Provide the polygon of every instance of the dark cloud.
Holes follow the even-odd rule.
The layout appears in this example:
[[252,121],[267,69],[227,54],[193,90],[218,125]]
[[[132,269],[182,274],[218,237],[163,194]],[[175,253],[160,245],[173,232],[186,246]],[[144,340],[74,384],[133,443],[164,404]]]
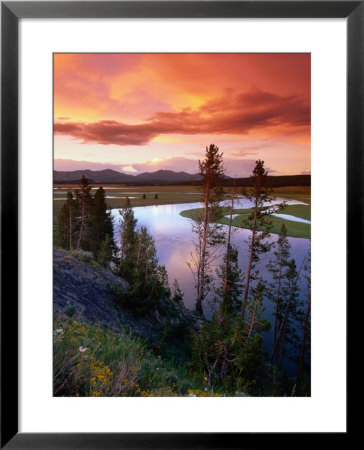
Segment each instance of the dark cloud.
[[122,146],[129,145],[145,145],[158,134],[143,125],[128,125],[115,121],[101,121],[94,123],[72,123],[68,122],[64,123],[54,123],[54,133],[68,135],[80,140],[84,143],[96,143],[106,145],[114,144]]
[[238,94],[230,92],[223,97],[208,102],[194,112],[191,108],[185,108],[178,112],[158,112],[147,118],[143,124],[130,125],[115,121],[107,120],[94,123],[86,123],[58,122],[54,125],[54,134],[62,134],[71,136],[85,143],[112,144],[123,146],[128,145],[145,145],[158,135],[169,134],[184,134],[188,135],[203,134],[246,134],[255,129],[275,129],[279,134],[279,128],[284,127],[284,133],[299,131],[310,125],[310,105],[301,98],[293,96],[284,97],[257,89],[253,89],[246,93]]

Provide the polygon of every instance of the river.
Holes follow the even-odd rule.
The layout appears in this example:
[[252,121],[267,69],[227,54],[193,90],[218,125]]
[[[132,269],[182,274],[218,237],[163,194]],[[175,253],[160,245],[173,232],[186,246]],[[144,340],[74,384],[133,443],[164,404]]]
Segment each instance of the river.
[[[201,207],[200,202],[192,203],[139,207],[134,208],[134,213],[137,220],[137,227],[146,226],[149,232],[155,240],[158,258],[161,265],[165,265],[171,286],[176,278],[184,295],[184,302],[187,308],[194,309],[195,303],[195,293],[193,276],[187,264],[193,250],[193,234],[190,220],[178,214],[183,210]],[[246,270],[248,254],[248,247],[245,241],[249,238],[250,231],[234,227],[234,232],[232,236],[232,243],[238,248],[240,269]],[[301,265],[303,259],[309,250],[311,240],[298,238],[288,238],[291,245],[291,257],[296,260],[297,268]],[[257,266],[265,280],[270,280],[271,276],[265,267],[272,255],[265,254]],[[119,209],[112,209],[114,221],[115,240],[119,243],[118,223],[120,219]],[[285,357],[284,362],[285,369],[290,375],[294,375],[297,365]],[[272,322],[273,303],[266,301],[264,317]],[[264,343],[267,349],[271,348],[272,336],[272,330],[264,335]],[[301,291],[300,295],[304,300],[306,296],[304,279],[300,284]],[[247,208],[251,205],[244,199],[235,207],[242,208]],[[207,317],[212,315],[205,298],[204,310]],[[288,200],[286,204],[299,204],[303,202]],[[216,265],[221,264],[221,259],[216,261]],[[276,199],[277,204],[284,199]],[[271,239],[276,240],[277,236],[273,235]]]

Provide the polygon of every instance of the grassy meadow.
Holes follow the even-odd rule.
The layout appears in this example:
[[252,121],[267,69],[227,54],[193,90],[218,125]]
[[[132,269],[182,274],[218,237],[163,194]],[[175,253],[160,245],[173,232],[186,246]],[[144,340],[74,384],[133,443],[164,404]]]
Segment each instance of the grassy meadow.
[[[310,224],[309,224],[287,220],[279,217],[271,216],[273,224],[270,232],[273,234],[279,234],[282,224],[285,223],[287,230],[287,236],[292,237],[303,238],[310,239]],[[238,216],[234,217],[231,224],[235,227],[244,228],[243,220],[248,218],[248,214],[252,213],[250,209],[234,209],[233,214],[238,214]],[[294,209],[290,210],[289,206],[283,210],[277,211],[279,213],[291,215],[302,218],[306,220],[310,220],[308,216],[310,215],[309,206],[305,207],[309,209],[305,211],[300,208],[299,214],[293,214]],[[203,210],[200,207],[195,209],[185,210],[180,213],[184,218],[193,219],[199,216]],[[229,225],[230,218],[225,216],[215,222],[222,224]],[[230,213],[226,207],[226,216]],[[294,206],[305,206],[307,205],[291,205]]]
[[[125,206],[126,198],[129,197],[132,207],[160,205],[184,203],[193,203],[201,200],[201,193],[198,186],[117,186],[107,186],[103,186],[107,196],[115,197],[106,199],[109,208],[114,209]],[[274,189],[273,195],[289,200],[298,200],[307,203],[307,205],[289,205],[283,210],[277,213],[290,215],[307,220],[311,219],[311,207],[310,209],[311,196],[310,187],[304,186],[294,186],[292,187],[282,187]],[[291,221],[281,218],[272,216],[273,224],[271,232],[274,234],[278,234],[283,222],[288,230],[288,236],[302,238],[310,238],[310,224]],[[65,192],[69,189],[75,190],[78,185],[54,185],[53,215],[57,217],[65,201],[60,199],[64,199],[66,196]],[[242,221],[246,218],[249,213],[249,209],[242,209],[236,208],[233,214],[240,214],[232,220],[233,226],[238,227],[242,227]],[[186,218],[192,219],[200,209],[195,209],[183,211],[181,215]],[[229,221],[229,217],[223,217],[217,222],[223,224],[228,225]],[[226,193],[230,192],[233,188],[226,187]],[[229,211],[227,208],[223,215],[229,215]],[[93,187],[99,187],[97,184]]]
[[[109,208],[113,209],[125,206],[126,197],[129,197],[132,207],[173,204],[180,203],[191,203],[201,200],[201,195],[197,187],[191,186],[136,186],[132,187],[118,186],[103,186],[107,196],[116,197],[106,199]],[[69,189],[75,190],[79,186],[75,185],[54,185],[54,216],[56,217],[66,201],[58,199],[67,197],[65,193]],[[97,184],[92,186],[99,187]],[[144,194],[146,198],[143,198]]]

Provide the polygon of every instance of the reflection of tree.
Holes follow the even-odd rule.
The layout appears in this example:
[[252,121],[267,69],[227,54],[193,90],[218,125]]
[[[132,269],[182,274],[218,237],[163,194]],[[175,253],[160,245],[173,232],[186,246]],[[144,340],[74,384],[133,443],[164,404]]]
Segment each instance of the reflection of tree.
[[221,299],[220,310],[220,315],[222,322],[225,318],[226,314],[235,313],[239,310],[240,301],[240,297],[242,290],[243,275],[238,263],[238,251],[236,247],[231,244],[232,227],[232,223],[234,208],[236,201],[236,193],[235,178],[234,183],[228,208],[229,208],[229,222],[226,240],[226,248],[224,257],[222,263],[216,272],[221,281],[221,286],[216,291],[217,297]]
[[[274,199],[271,188],[268,181],[268,174],[264,167],[264,161],[258,160],[250,178],[252,182],[252,188],[244,189],[243,196],[253,204],[252,211],[247,218],[243,222],[243,227],[251,230],[251,234],[247,242],[249,247],[249,256],[243,297],[241,309],[244,318],[246,303],[250,289],[251,281],[259,278],[258,273],[253,271],[262,254],[269,252],[273,244],[269,242],[270,234],[270,230],[272,226],[272,221],[270,217],[274,209],[265,205],[270,204]],[[280,209],[284,206],[280,205],[275,208]]]

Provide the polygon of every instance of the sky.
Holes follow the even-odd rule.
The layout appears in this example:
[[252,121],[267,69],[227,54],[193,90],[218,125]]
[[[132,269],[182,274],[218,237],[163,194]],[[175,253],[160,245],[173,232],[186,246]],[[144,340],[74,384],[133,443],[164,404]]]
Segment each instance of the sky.
[[54,170],[71,170],[88,169],[95,170],[112,169],[131,174],[163,169],[198,173],[198,160],[204,157],[206,146],[215,143],[223,154],[225,171],[228,176],[244,177],[249,175],[257,159],[265,160],[265,166],[272,175],[310,174],[311,71],[309,54],[54,54]]

